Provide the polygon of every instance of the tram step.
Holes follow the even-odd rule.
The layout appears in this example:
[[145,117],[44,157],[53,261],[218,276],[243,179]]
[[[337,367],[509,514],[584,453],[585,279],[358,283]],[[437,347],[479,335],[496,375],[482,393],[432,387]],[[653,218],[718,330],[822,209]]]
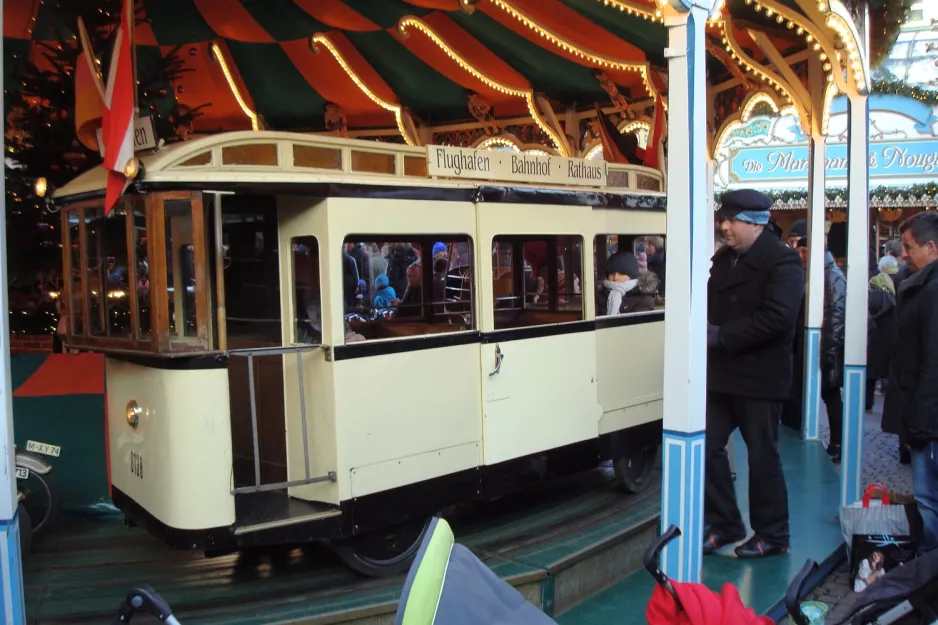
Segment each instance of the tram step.
[[236,514],[235,535],[240,535],[341,515],[341,510],[327,504],[305,501],[289,497],[285,492],[270,491],[236,495]]

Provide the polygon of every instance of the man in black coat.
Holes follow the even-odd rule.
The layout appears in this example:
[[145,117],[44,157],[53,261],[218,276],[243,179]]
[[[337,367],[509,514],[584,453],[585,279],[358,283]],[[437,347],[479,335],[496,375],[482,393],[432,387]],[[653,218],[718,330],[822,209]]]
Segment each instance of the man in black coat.
[[918,546],[921,553],[938,548],[938,261],[938,213],[924,212],[915,215],[901,225],[903,256],[913,274],[900,284],[898,292],[898,333],[890,369],[890,378],[883,418],[899,425],[910,447],[913,473],[913,494],[923,521],[923,536]]
[[796,320],[806,281],[798,253],[763,229],[769,219],[772,199],[762,193],[748,189],[724,193],[717,219],[726,245],[714,255],[708,287],[708,395],[706,440],[705,519],[709,527],[703,546],[704,555],[746,538],[745,526],[738,508],[726,452],[727,441],[738,426],[749,450],[750,522],[755,534],[735,550],[738,558],[755,558],[783,553],[789,550],[789,523],[787,490],[777,445],[781,403],[788,397],[792,375],[792,351]]

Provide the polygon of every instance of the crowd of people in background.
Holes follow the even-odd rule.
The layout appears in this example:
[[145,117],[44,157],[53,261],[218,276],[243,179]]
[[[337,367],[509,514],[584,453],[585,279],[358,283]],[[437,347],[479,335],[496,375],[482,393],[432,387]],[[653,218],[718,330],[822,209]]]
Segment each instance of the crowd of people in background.
[[[826,232],[809,237],[805,220],[792,224],[787,237],[770,219],[771,198],[757,191],[744,190],[725,193],[715,219],[718,225],[709,285],[708,314],[708,375],[705,555],[735,542],[737,557],[763,557],[789,551],[787,493],[777,445],[779,424],[801,431],[803,415],[807,270],[812,245],[824,245],[823,308],[819,347],[820,395],[829,417],[830,441],[826,449],[833,463],[840,464],[842,444],[844,347],[846,339],[846,276],[827,247]],[[898,435],[899,461],[913,466],[913,495],[923,522],[923,535],[917,546],[921,553],[938,548],[938,262],[938,213],[926,212],[913,216],[898,228],[902,239],[886,241],[880,254],[869,251],[865,410],[873,411],[877,392],[884,396],[882,431]],[[748,540],[736,502],[727,451],[731,435],[738,427],[749,450],[750,488],[750,524],[755,533]]]

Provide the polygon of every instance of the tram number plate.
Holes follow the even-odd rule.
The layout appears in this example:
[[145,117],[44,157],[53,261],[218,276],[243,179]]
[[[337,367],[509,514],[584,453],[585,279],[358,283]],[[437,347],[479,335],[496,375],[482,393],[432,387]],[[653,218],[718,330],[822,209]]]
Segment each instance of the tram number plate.
[[61,448],[60,446],[34,441],[28,439],[26,447],[27,451],[54,457],[59,457],[61,452]]
[[16,479],[28,479],[30,474],[29,469],[24,467],[16,467]]
[[135,452],[131,452],[130,457],[130,472],[138,478],[143,479],[143,457]]

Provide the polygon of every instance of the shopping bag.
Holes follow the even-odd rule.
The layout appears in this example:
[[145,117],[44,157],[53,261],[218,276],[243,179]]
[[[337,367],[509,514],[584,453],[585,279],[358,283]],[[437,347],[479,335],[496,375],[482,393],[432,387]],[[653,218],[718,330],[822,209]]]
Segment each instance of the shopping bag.
[[852,542],[851,557],[852,564],[851,575],[853,582],[854,592],[861,592],[895,567],[900,566],[911,560],[915,557],[915,545],[911,536],[871,535],[855,535]]
[[875,483],[867,487],[861,500],[840,508],[840,516],[841,528],[848,554],[852,556],[853,536],[861,535],[911,536],[909,515],[918,514],[911,499],[901,497],[896,502],[883,484]]

